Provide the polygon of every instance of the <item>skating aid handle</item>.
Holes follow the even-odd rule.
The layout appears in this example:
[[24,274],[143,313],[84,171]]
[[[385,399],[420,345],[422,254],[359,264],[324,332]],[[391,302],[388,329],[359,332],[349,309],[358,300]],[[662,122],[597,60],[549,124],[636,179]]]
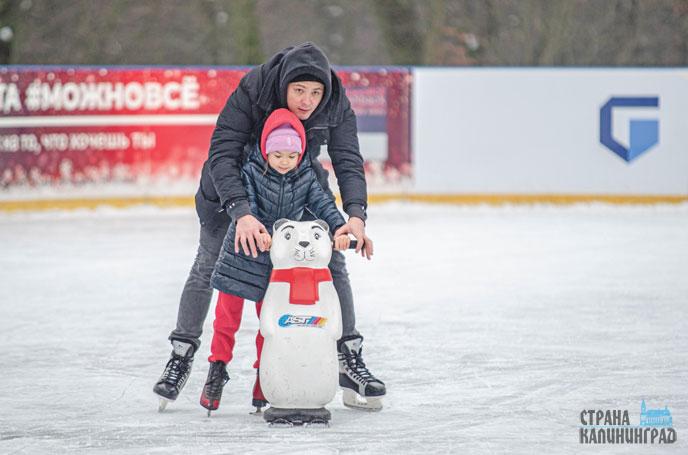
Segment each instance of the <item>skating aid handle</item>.
[[[355,250],[357,246],[357,240],[354,239],[350,240],[350,241],[348,249]],[[334,243],[333,244],[334,246]]]

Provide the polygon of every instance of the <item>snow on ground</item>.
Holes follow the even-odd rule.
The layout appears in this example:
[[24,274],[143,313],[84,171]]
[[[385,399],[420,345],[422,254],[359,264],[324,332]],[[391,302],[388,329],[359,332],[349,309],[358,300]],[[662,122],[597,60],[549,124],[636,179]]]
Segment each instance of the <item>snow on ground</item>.
[[[197,401],[205,378],[212,317],[208,317],[204,342],[184,394],[161,415],[151,388],[162,371],[170,349],[166,338],[174,323],[179,295],[196,249],[197,223],[193,209],[136,208],[121,210],[0,214],[0,453],[280,453],[640,453],[685,453],[688,447],[688,206],[631,207],[587,206],[559,207],[472,207],[428,206],[397,203],[372,207],[368,233],[375,239],[376,253],[371,263],[351,254],[349,265],[355,293],[359,329],[366,338],[364,356],[375,374],[386,381],[389,390],[382,413],[366,413],[343,408],[340,394],[330,406],[333,416],[331,428],[270,429],[249,410],[256,317],[248,304],[221,408],[209,420]],[[651,408],[670,408],[679,440],[672,446],[581,446],[577,440],[582,409],[629,409],[632,424],[637,425],[643,398]]]

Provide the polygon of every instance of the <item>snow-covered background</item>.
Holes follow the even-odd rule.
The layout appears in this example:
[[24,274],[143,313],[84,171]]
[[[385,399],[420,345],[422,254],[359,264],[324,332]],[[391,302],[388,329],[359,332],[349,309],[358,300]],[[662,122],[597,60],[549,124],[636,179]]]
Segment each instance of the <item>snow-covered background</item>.
[[[367,413],[343,408],[339,394],[331,405],[331,428],[269,429],[260,418],[249,415],[257,318],[248,304],[221,407],[209,420],[197,401],[205,378],[212,317],[208,318],[202,346],[189,382],[179,400],[160,415],[152,389],[171,350],[166,339],[174,324],[180,292],[195,253],[198,229],[193,209],[138,209],[0,214],[0,453],[280,453],[686,453],[688,442],[688,205],[633,207],[588,206],[482,207],[427,206],[397,203],[372,207],[369,229],[377,250],[371,263],[351,254],[348,262],[355,294],[359,329],[366,338],[364,353],[370,368],[389,386],[383,412]],[[578,442],[579,415],[582,409],[628,409],[636,426],[643,398],[651,408],[670,407],[679,441],[672,446],[581,446]]]

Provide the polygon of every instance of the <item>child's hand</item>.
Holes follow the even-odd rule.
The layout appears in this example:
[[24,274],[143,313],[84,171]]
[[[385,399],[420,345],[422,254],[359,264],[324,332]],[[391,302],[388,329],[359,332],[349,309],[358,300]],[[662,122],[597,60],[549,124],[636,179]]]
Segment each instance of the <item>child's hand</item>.
[[346,224],[340,227],[336,231],[334,234],[335,237],[345,234],[351,234],[357,239],[356,253],[359,253],[364,257],[370,260],[373,254],[373,244],[372,239],[365,235],[365,224],[362,219],[352,216]]
[[269,251],[269,250],[271,246],[271,237],[269,233],[265,232],[266,233],[261,233],[261,236],[265,245],[265,251]]
[[350,239],[345,233],[344,235],[340,235],[334,238],[334,249],[339,251],[349,249]]

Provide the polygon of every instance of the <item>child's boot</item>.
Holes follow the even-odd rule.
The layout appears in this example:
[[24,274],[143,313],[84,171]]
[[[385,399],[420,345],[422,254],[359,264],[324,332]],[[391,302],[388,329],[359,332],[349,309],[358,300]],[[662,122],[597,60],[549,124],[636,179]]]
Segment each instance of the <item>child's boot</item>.
[[256,408],[255,413],[257,414],[261,413],[263,407],[264,407],[269,403],[266,399],[263,394],[260,383],[259,370],[257,369],[256,379],[254,385],[253,390],[253,394],[252,405]]
[[200,403],[204,408],[208,409],[208,417],[212,413],[210,412],[219,408],[223,387],[230,379],[226,370],[226,363],[219,361],[211,362],[206,382],[200,399]]

